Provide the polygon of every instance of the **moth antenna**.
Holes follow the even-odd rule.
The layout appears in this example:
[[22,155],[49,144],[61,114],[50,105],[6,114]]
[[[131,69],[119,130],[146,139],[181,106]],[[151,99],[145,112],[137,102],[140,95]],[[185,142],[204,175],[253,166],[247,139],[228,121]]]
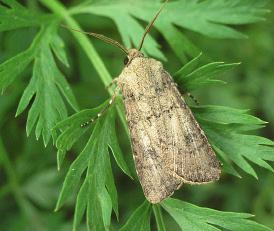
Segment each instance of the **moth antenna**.
[[99,34],[91,32],[87,32],[71,28],[63,24],[61,24],[61,26],[67,29],[78,32],[92,36],[105,42],[109,44],[113,45],[117,47],[125,53],[127,54],[129,53],[127,48],[126,48],[117,41],[116,41],[101,34]]
[[142,47],[146,36],[150,31],[154,23],[165,6],[168,2],[170,0],[166,0],[165,2],[158,11],[152,20],[147,26],[145,29],[145,30],[140,43],[138,47],[139,52],[140,51]]

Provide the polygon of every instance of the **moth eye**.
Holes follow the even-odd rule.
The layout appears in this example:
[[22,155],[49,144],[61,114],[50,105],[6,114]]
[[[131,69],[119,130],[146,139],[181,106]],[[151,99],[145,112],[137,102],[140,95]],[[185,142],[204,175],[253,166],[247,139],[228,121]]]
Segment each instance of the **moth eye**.
[[129,61],[128,57],[125,57],[124,61],[124,65],[128,65],[127,64]]

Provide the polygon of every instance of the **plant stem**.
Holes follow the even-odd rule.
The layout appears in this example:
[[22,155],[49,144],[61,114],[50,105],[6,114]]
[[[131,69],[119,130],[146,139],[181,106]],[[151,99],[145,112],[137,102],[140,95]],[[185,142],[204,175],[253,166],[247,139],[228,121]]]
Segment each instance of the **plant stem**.
[[152,206],[154,214],[156,220],[157,228],[158,231],[166,231],[166,230],[163,218],[161,209],[160,205],[157,204]]
[[[112,80],[112,78],[108,71],[106,67],[96,50],[86,35],[78,32],[72,31],[71,32],[86,54],[89,60],[99,75],[102,81],[106,88],[109,85]],[[77,30],[81,30],[81,28],[77,22],[71,16],[69,12],[61,3],[56,0],[40,0],[40,2],[50,9],[52,12],[61,18],[65,20],[67,25],[72,28]],[[118,113],[123,125],[127,132],[127,127],[126,122],[122,114],[123,113],[121,109],[117,106]],[[113,89],[109,88],[107,90],[110,95],[114,93]]]

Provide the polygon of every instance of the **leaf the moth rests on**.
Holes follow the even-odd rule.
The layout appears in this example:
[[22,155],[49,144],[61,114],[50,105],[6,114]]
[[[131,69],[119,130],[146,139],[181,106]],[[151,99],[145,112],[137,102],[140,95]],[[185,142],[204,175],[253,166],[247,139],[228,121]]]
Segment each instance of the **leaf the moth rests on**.
[[271,231],[271,229],[267,227],[250,220],[254,215],[244,213],[224,212],[207,208],[200,207],[175,199],[169,198],[161,202],[162,207],[173,217],[182,230],[189,231],[199,231],[203,230],[208,231],[220,231],[224,229],[231,231],[246,231],[250,230],[267,231]]
[[206,105],[204,106],[197,106],[191,107],[192,110],[195,114],[196,118],[202,119],[207,121],[212,122],[223,124],[237,124],[256,125],[263,125],[267,123],[258,118],[251,115],[247,114],[248,110],[237,109],[229,107],[212,105]]
[[257,174],[249,163],[248,161],[252,162],[273,172],[273,168],[265,161],[274,161],[274,142],[268,139],[262,137],[251,135],[243,134],[244,131],[254,130],[254,126],[263,126],[265,122],[253,116],[247,114],[247,110],[242,110],[226,107],[209,105],[211,106],[206,106],[194,107],[192,108],[196,118],[201,125],[207,136],[210,142],[221,159],[224,163],[226,170],[234,175],[238,175],[231,163],[233,163],[257,179]]
[[179,69],[173,76],[173,79],[174,77],[175,81],[178,81],[178,78],[180,78],[180,76],[186,76],[190,73],[192,73],[197,67],[198,69],[198,65],[200,65],[202,53],[198,53],[200,54],[198,55],[191,60]]
[[174,79],[176,83],[177,83],[179,87],[184,93],[189,92],[208,85],[211,84],[220,83],[224,83],[223,81],[214,79],[216,75],[224,72],[231,69],[236,66],[240,63],[236,63],[226,64],[222,62],[214,62],[206,64],[207,65],[200,66],[202,53],[199,54],[199,55],[190,61],[186,64],[174,74]]
[[237,171],[235,169],[232,164],[232,162],[227,156],[224,152],[217,147],[213,145],[212,146],[212,147],[216,154],[222,165],[222,171],[235,176],[241,178],[241,177]]

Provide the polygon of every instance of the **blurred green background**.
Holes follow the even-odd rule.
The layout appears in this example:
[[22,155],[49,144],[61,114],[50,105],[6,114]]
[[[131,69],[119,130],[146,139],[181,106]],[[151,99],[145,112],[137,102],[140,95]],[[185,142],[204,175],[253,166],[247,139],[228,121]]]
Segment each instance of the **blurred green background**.
[[[14,117],[17,105],[22,93],[28,82],[31,71],[29,68],[0,98],[0,227],[0,231],[27,230],[71,230],[71,226],[73,214],[74,196],[61,211],[54,213],[54,207],[66,172],[69,165],[81,148],[81,144],[68,153],[65,166],[58,172],[56,168],[56,149],[50,145],[45,149],[41,140],[37,141],[32,133],[30,137],[26,137],[25,127],[27,112],[18,118]],[[240,31],[248,35],[250,39],[242,40],[223,40],[211,39],[189,31],[185,32],[197,46],[201,48],[207,60],[231,62],[241,62],[240,66],[220,77],[228,83],[209,87],[192,93],[202,104],[212,104],[229,106],[246,109],[251,109],[250,113],[270,123],[267,127],[260,130],[260,135],[274,139],[274,29],[273,25],[274,15],[272,11],[267,16],[267,21],[239,27]],[[255,214],[255,220],[274,229],[274,174],[265,170],[254,166],[259,175],[259,181],[242,172],[243,180],[227,175],[223,175],[219,183],[201,186],[185,186],[174,195],[178,198],[199,205],[226,211],[245,212]],[[107,99],[108,95],[95,70],[89,63],[85,55],[66,30],[60,28],[60,33],[65,40],[71,67],[69,69],[61,67],[62,71],[66,74],[78,101],[81,109],[94,107]],[[139,183],[130,180],[113,164],[115,179],[119,195],[120,223],[124,222],[129,215],[144,199]],[[27,48],[31,42],[36,31],[32,29],[21,29],[15,31],[0,33],[0,63]],[[113,76],[118,76],[123,66],[123,56],[117,49],[95,40],[91,40]],[[95,16],[77,16],[78,22],[85,28],[93,28],[97,33],[101,33],[120,41],[119,33],[111,20]],[[157,31],[153,29],[152,34],[162,46],[169,61],[163,64],[170,73],[174,73],[179,66],[179,62]],[[166,215],[167,230],[180,230],[170,217]],[[122,135],[121,141],[126,156],[130,154],[129,145]],[[27,1],[30,7],[35,7],[35,1]],[[274,1],[268,4],[268,9],[274,9]],[[117,223],[114,216],[112,222]],[[84,224],[82,230],[86,230]],[[154,220],[151,225],[155,226]]]

